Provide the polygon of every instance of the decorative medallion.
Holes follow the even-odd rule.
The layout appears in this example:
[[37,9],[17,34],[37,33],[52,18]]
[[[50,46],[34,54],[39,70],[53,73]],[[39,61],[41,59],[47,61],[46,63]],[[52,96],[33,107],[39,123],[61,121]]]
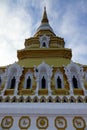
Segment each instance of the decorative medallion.
[[65,118],[61,116],[57,116],[59,117],[56,117],[55,122],[55,127],[58,129],[65,129],[67,126],[67,122]]
[[19,128],[22,129],[28,129],[30,126],[31,121],[29,117],[27,116],[22,116],[19,120]]
[[85,120],[81,117],[77,117],[79,116],[75,117],[74,117],[73,121],[73,125],[76,129],[81,130],[79,129],[84,129],[86,126]]
[[39,117],[38,116],[36,123],[37,127],[40,129],[46,129],[48,126],[48,121],[47,117],[43,116]]
[[13,120],[12,116],[6,116],[2,119],[1,126],[2,128],[7,129],[11,128],[13,124]]

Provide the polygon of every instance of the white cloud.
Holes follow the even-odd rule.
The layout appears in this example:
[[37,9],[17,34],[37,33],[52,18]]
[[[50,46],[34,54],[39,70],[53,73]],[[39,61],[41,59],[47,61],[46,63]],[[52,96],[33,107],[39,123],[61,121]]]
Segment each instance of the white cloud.
[[3,5],[3,2],[1,7],[0,5],[0,45],[1,49],[0,54],[0,65],[4,65],[9,64],[15,62],[15,60],[17,60],[16,54],[17,49],[20,49],[24,47],[24,39],[30,37],[32,30],[31,25],[32,27],[32,19],[30,15],[25,12],[24,8],[19,7],[14,9],[11,13],[9,9],[8,3],[4,3]]

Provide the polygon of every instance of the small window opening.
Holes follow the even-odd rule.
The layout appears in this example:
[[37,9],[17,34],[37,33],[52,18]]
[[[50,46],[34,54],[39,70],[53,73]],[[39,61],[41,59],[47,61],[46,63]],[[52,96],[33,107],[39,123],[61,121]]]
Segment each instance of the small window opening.
[[46,47],[46,44],[47,43],[43,42],[43,47]]
[[31,88],[31,80],[30,75],[27,80],[27,83],[26,88],[29,89]]
[[15,87],[16,80],[14,76],[11,81],[11,85],[10,88],[12,89],[16,88]]
[[43,89],[47,88],[46,87],[46,78],[45,80],[44,75],[41,81],[42,90]]
[[59,76],[58,75],[57,82],[57,88],[62,88],[61,80]]
[[74,75],[72,81],[73,82],[73,86],[74,88],[78,88],[77,80]]

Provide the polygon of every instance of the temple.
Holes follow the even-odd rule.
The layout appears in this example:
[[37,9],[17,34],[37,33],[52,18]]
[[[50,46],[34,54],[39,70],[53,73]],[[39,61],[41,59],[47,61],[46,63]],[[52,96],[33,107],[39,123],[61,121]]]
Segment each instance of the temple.
[[46,11],[46,7],[44,7],[44,10],[40,25],[37,29],[35,33],[31,38],[25,39],[25,48],[17,51],[18,61],[10,65],[4,67],[0,67],[0,125],[0,130],[86,130],[87,128],[87,65],[78,64],[72,61],[72,50],[68,48],[65,48],[65,43],[64,38],[55,35],[53,28],[50,25]]

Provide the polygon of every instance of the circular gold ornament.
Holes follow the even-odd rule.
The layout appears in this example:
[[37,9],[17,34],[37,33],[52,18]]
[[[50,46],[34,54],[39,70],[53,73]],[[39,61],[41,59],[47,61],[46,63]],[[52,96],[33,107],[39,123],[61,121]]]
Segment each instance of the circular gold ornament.
[[13,120],[12,116],[6,116],[2,119],[1,126],[2,128],[7,129],[11,128],[13,124]]
[[38,117],[36,123],[37,127],[40,129],[46,129],[48,126],[48,118],[44,116],[40,116],[42,117]]
[[29,117],[27,116],[22,116],[19,120],[19,128],[22,129],[28,129],[30,126],[31,121]]
[[85,120],[81,117],[77,117],[79,116],[75,117],[74,116],[73,122],[73,126],[77,129],[84,129],[86,126]]
[[61,116],[57,117],[56,116],[55,123],[55,127],[58,129],[65,129],[67,126],[67,122],[65,118]]

